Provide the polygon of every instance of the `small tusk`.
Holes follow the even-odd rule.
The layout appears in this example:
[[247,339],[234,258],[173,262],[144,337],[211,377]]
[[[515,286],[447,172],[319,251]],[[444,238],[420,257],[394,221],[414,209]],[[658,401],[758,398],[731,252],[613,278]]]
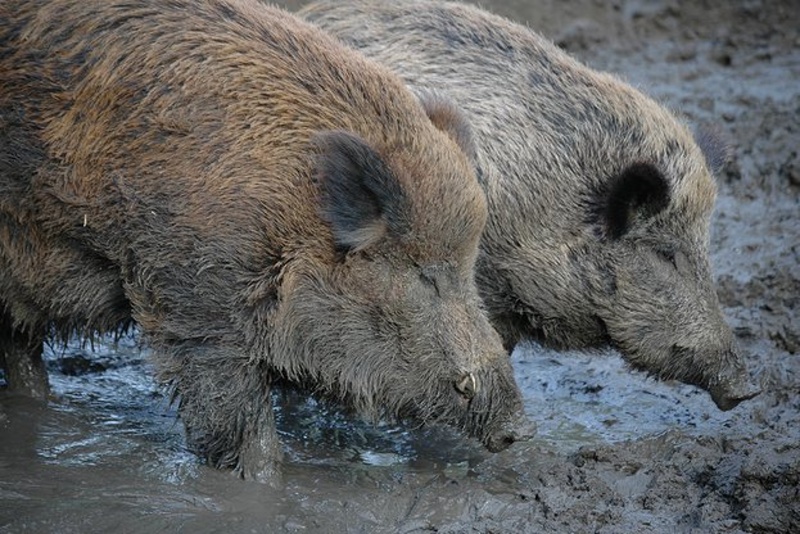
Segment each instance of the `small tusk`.
[[476,378],[473,373],[469,373],[469,378],[472,384],[472,389],[474,393],[478,393],[478,383]]
[[88,224],[88,215],[86,214],[84,214],[83,221],[83,227],[86,227]]
[[466,397],[471,398],[475,395],[476,391],[477,381],[472,373],[466,373],[455,385],[457,391]]

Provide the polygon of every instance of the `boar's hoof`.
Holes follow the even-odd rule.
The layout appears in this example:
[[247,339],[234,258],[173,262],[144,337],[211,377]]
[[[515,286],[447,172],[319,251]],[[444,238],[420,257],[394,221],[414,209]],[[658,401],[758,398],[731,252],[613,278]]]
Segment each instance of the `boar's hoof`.
[[496,453],[504,450],[514,443],[520,441],[526,441],[532,439],[536,432],[536,425],[523,417],[520,417],[515,420],[502,425],[499,429],[488,436],[484,443],[486,448],[491,452]]
[[731,410],[743,401],[748,400],[760,394],[762,390],[754,384],[748,383],[741,383],[732,388],[729,384],[711,388],[710,393],[714,402],[720,410],[725,411]]

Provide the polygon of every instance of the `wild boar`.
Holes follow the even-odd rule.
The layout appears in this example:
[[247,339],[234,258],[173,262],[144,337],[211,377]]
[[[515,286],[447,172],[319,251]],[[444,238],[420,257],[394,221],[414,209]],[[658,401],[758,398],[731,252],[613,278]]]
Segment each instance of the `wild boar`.
[[248,478],[265,478],[276,472],[280,454],[270,401],[270,386],[278,380],[339,400],[369,417],[396,417],[455,425],[495,452],[506,447],[526,431],[520,394],[500,339],[482,310],[473,274],[480,236],[487,216],[486,201],[465,151],[471,152],[469,127],[452,104],[432,95],[418,100],[394,75],[287,12],[245,0],[5,0],[0,7],[0,296],[5,314],[2,334],[9,368],[24,367],[23,356],[37,362],[45,335],[108,332],[134,322],[153,349],[158,378],[172,386],[190,442],[213,466],[232,468]]
[[508,349],[527,337],[557,348],[615,347],[632,366],[664,379],[676,379],[707,389],[718,407],[724,411],[757,394],[717,301],[709,260],[709,224],[716,197],[715,167],[720,161],[719,145],[706,136],[699,145],[686,125],[652,100],[612,76],[585,67],[529,29],[471,6],[430,0],[341,2],[322,0],[300,10],[300,14],[400,75],[408,85],[444,91],[462,109],[476,136],[478,177],[487,195],[490,213],[478,263],[478,285],[493,322]]

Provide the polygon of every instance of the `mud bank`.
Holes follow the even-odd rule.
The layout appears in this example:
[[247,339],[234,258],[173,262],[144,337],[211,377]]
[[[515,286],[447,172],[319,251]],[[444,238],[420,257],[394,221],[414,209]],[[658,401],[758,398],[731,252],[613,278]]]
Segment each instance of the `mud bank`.
[[567,2],[483,1],[483,6],[530,25],[597,69],[612,70],[696,123],[716,126],[732,142],[734,158],[723,173],[712,238],[713,260],[724,310],[763,385],[764,394],[728,413],[718,412],[706,394],[685,385],[657,382],[626,370],[615,354],[556,353],[537,347],[519,347],[513,356],[516,375],[525,395],[527,411],[540,427],[538,438],[492,456],[444,430],[418,431],[387,425],[376,428],[351,420],[337,410],[289,393],[275,398],[287,455],[284,481],[275,489],[203,467],[185,448],[180,426],[150,377],[145,355],[134,339],[99,345],[93,354],[77,345],[49,352],[56,399],[46,408],[0,394],[0,533],[16,532],[481,532],[800,532],[800,83],[800,9],[795,2],[685,2],[650,0],[603,2],[580,0]]

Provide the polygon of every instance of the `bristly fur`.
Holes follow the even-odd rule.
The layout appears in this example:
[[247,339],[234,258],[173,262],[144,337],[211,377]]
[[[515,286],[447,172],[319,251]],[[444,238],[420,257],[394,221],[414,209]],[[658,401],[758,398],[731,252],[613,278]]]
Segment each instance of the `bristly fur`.
[[[0,337],[5,367],[21,371],[11,385],[20,389],[37,375],[44,381],[40,344],[51,327],[62,336],[113,331],[134,321],[151,347],[159,380],[171,386],[191,443],[213,465],[233,468],[246,477],[265,478],[275,473],[280,453],[269,397],[272,380],[283,380],[342,399],[368,415],[383,413],[451,423],[495,449],[516,435],[512,425],[521,415],[521,398],[500,342],[482,311],[473,277],[478,244],[487,216],[485,197],[452,130],[464,130],[456,108],[441,101],[423,105],[394,75],[288,13],[255,0],[4,0],[0,5],[0,225],[0,301],[5,311]],[[464,373],[499,377],[482,390],[492,411],[475,418],[454,385]]]
[[431,88],[453,100],[466,117],[477,142],[475,158],[489,206],[489,220],[482,237],[478,269],[478,285],[493,322],[508,349],[529,338],[560,349],[616,347],[629,362],[656,375],[673,377],[708,389],[720,407],[730,407],[755,392],[740,356],[736,353],[713,287],[708,250],[710,220],[717,191],[712,173],[719,169],[727,153],[719,137],[702,130],[695,135],[665,108],[613,76],[591,70],[530,29],[467,4],[434,0],[349,0],[317,0],[298,12],[351,46],[394,70],[415,92]]

